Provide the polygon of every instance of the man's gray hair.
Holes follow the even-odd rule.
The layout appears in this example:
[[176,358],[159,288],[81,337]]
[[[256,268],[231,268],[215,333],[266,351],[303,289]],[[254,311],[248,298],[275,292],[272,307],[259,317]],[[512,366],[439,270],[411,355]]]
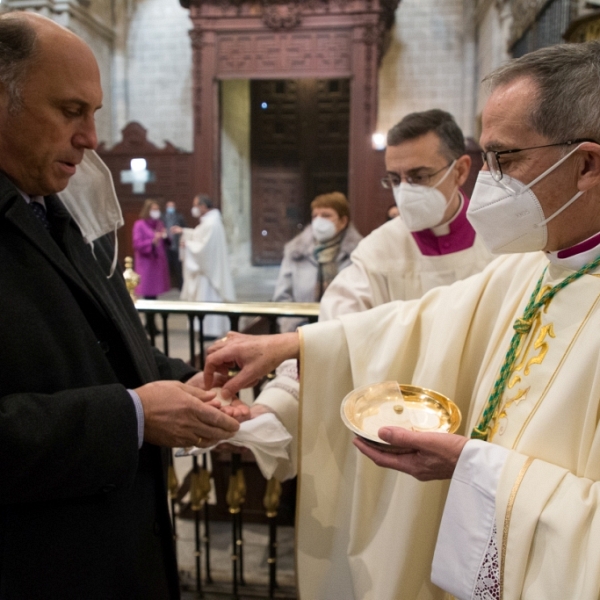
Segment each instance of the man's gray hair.
[[600,42],[594,41],[580,44],[563,44],[547,47],[527,54],[520,58],[511,61],[493,72],[484,79],[492,91],[522,78],[530,78],[537,84],[538,90],[535,107],[530,115],[530,123],[533,129],[553,142],[563,142],[575,139],[593,139],[600,142]]
[[37,36],[34,29],[27,20],[14,13],[10,13],[0,17],[0,85],[4,87],[9,97],[9,109],[18,109],[22,104],[21,86],[30,62],[35,57]]

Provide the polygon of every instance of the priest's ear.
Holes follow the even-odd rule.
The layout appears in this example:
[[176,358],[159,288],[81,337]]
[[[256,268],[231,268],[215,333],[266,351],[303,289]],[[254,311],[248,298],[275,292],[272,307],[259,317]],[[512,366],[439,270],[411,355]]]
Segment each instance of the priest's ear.
[[597,187],[600,193],[600,144],[593,142],[585,142],[580,145],[578,153],[582,158],[578,166],[578,190],[585,192]]
[[464,185],[469,175],[471,167],[471,157],[466,154],[459,157],[456,161],[455,167],[457,175],[456,185],[460,187]]

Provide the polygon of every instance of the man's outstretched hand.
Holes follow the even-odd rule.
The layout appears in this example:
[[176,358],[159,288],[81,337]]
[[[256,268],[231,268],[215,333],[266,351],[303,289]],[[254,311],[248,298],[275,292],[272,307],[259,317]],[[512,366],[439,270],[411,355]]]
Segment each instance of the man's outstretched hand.
[[227,336],[209,348],[204,371],[204,382],[207,389],[213,387],[214,378],[216,373],[226,376],[232,370],[241,369],[235,376],[222,386],[222,394],[224,398],[230,398],[238,393],[241,389],[254,386],[263,377],[272,371],[284,360],[299,357],[299,333],[293,333],[265,336],[254,336],[230,332]]
[[355,438],[353,442],[356,447],[379,466],[394,469],[408,474],[421,481],[425,481],[451,478],[463,448],[468,439],[459,435],[444,433],[437,433],[415,432],[399,427],[386,427],[380,429],[378,434],[381,439],[391,444],[392,448],[386,448],[390,451],[382,451],[360,438]]
[[221,440],[230,438],[239,428],[237,420],[221,411],[219,402],[215,407],[215,393],[202,390],[194,386],[175,381],[157,381],[140,387],[135,390],[140,398],[144,413],[144,440],[153,444],[169,447],[178,447],[197,446],[208,447]]

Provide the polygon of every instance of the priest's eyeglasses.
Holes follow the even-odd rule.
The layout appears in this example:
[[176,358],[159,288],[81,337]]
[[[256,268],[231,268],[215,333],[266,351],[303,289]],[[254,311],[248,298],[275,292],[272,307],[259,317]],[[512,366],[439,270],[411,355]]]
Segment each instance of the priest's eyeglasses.
[[568,146],[584,142],[592,142],[596,143],[595,140],[587,139],[575,139],[575,140],[532,147],[516,149],[512,149],[503,151],[485,151],[481,153],[484,163],[488,166],[491,176],[495,181],[499,181],[503,178],[503,174],[500,159],[502,155],[512,154],[528,150],[538,149],[566,145]]
[[403,176],[393,173],[389,173],[381,179],[381,185],[388,190],[400,186],[402,180],[411,185],[428,185],[434,177],[451,166],[454,161],[452,161],[440,169],[430,174],[419,174]]

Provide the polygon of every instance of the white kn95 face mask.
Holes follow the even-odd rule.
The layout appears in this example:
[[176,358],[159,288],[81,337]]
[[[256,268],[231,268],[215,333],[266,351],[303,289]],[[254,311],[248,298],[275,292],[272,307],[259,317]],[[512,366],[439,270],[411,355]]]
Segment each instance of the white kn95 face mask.
[[448,205],[448,201],[442,192],[437,189],[449,175],[457,161],[453,161],[440,181],[433,187],[409,183],[401,181],[400,185],[393,188],[394,198],[402,219],[411,232],[421,231],[441,224]]
[[323,217],[317,216],[312,221],[312,230],[315,240],[320,243],[326,242],[332,239],[337,233],[335,224],[331,221]]
[[476,183],[467,212],[467,218],[488,249],[495,254],[539,251],[545,248],[548,238],[547,223],[556,217],[581,196],[583,192],[578,192],[558,210],[546,218],[539,200],[531,188],[558,167],[578,149],[579,145],[527,185],[505,174],[500,181],[495,181],[489,171],[480,171]]

